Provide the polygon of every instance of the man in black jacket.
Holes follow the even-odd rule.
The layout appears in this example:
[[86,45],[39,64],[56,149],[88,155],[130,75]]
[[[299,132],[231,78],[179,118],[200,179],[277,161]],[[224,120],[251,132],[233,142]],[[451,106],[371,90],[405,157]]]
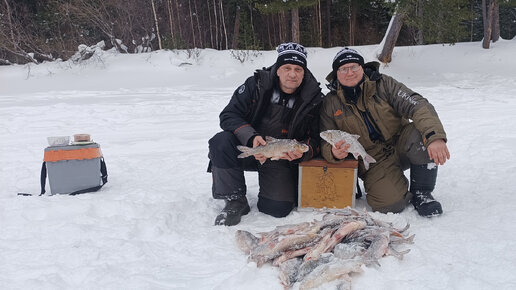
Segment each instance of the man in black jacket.
[[[277,217],[284,217],[290,213],[297,201],[298,163],[310,159],[319,152],[319,111],[323,96],[319,84],[307,68],[306,50],[302,45],[290,42],[279,45],[276,63],[270,67],[258,70],[235,91],[229,103],[220,114],[220,125],[223,130],[209,140],[209,151],[210,165],[208,171],[212,172],[213,181],[212,192],[214,199],[225,199],[225,206],[215,220],[215,225],[237,225],[243,216],[251,210],[246,198],[246,188],[244,171],[258,171],[259,182],[258,207],[259,211]],[[242,145],[253,147],[266,146],[265,135],[280,139],[295,139],[307,145],[310,149],[302,154],[296,151],[286,152],[280,160],[272,161],[260,154],[242,159],[236,157],[241,153],[235,146]],[[262,165],[258,161],[265,161]]]

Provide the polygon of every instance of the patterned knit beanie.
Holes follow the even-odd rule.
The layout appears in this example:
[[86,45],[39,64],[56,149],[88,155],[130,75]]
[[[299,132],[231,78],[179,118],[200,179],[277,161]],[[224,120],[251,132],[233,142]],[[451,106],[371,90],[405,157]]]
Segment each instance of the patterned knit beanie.
[[307,63],[307,52],[304,46],[294,42],[285,43],[281,44],[277,47],[278,56],[276,62],[278,68],[284,64],[293,64],[298,65],[306,69]]

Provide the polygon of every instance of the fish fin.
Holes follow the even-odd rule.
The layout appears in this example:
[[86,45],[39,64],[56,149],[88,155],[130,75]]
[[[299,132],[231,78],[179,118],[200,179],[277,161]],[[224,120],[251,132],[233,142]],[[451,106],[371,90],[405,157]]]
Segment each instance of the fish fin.
[[387,254],[393,256],[398,259],[401,260],[403,259],[404,255],[410,252],[410,249],[409,249],[402,251],[398,251],[393,248],[390,246],[388,250]]
[[358,140],[360,137],[360,135],[350,134],[351,136],[352,137]]
[[266,136],[265,139],[266,142],[272,142],[278,139],[275,138],[270,136]]
[[248,157],[252,155],[251,152],[252,148],[245,146],[239,145],[238,144],[237,149],[244,153],[242,153],[237,156],[239,158],[244,158]]

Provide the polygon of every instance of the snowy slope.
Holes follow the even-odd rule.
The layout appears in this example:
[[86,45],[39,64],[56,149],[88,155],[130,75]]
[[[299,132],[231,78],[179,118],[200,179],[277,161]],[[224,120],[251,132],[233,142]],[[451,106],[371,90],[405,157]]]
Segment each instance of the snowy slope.
[[[199,50],[189,54],[184,51],[162,51],[138,55],[123,55],[106,52],[81,64],[60,62],[0,68],[0,289],[264,289],[281,289],[275,268],[247,263],[246,256],[237,249],[233,234],[238,228],[252,232],[267,231],[279,225],[320,219],[318,213],[294,212],[281,220],[257,212],[257,176],[253,173],[247,174],[251,213],[236,227],[216,227],[211,225],[224,202],[211,199],[211,175],[207,174],[207,140],[219,130],[218,115],[236,88],[256,69],[274,63],[276,53],[264,50],[251,60],[242,63],[231,56],[229,51]],[[380,69],[429,99],[436,108],[448,134],[451,160],[440,168],[435,197],[442,202],[445,215],[432,219],[422,218],[410,207],[400,214],[373,214],[379,218],[400,225],[411,224],[410,232],[417,235],[403,261],[390,257],[382,259],[380,268],[363,267],[364,273],[352,275],[354,289],[516,289],[516,226],[515,164],[516,124],[516,40],[501,40],[485,51],[479,42],[395,48],[393,63]],[[39,173],[47,136],[71,135],[77,133],[89,133],[101,146],[108,166],[109,182],[99,193],[74,196],[17,197],[16,192],[39,193]],[[323,85],[333,57],[339,49],[309,48],[308,66]],[[376,46],[357,47],[368,60],[373,60]],[[363,199],[356,204],[359,209],[368,208]]]

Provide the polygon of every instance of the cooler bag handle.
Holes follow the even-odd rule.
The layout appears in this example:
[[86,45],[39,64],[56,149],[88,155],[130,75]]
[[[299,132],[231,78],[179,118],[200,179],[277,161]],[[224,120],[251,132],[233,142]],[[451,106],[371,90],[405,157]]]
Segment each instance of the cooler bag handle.
[[[92,192],[97,191],[104,185],[108,182],[108,178],[107,169],[103,156],[100,159],[100,168],[102,184],[98,186],[93,187],[77,191],[71,193],[68,195],[75,195],[88,192]],[[45,193],[46,181],[47,170],[46,167],[46,163],[45,160],[42,164],[41,175],[40,179],[41,183],[41,191],[40,196],[44,194]]]
[[100,168],[102,176],[101,174],[101,176],[103,184],[102,185],[106,184],[108,181],[108,177],[106,165],[103,157],[100,158],[101,166]]

